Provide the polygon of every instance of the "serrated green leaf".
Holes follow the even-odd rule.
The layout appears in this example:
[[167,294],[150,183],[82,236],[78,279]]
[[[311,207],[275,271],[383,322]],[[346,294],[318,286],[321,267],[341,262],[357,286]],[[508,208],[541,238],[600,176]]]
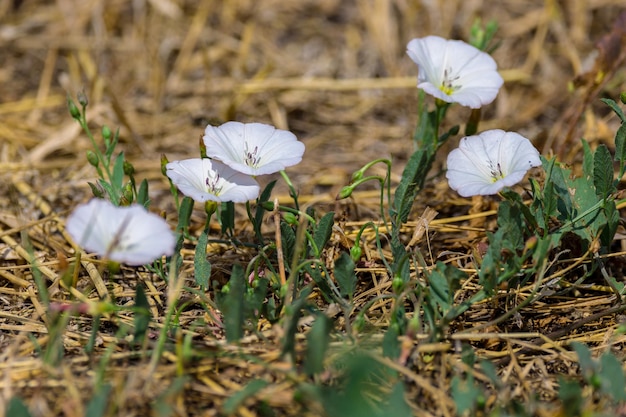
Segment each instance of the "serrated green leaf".
[[282,247],[284,258],[288,266],[292,260],[294,255],[296,236],[294,231],[290,225],[283,221],[281,221],[280,224],[281,235]]
[[348,253],[344,252],[343,251],[335,263],[334,274],[336,280],[339,285],[340,292],[342,296],[352,298],[356,285],[357,278],[354,271],[355,265]]
[[329,212],[324,215],[319,221],[315,230],[313,238],[315,244],[319,252],[315,257],[319,257],[323,248],[324,248],[330,237],[332,233],[332,228],[334,224],[334,212]]
[[194,255],[194,276],[196,284],[205,292],[209,287],[211,271],[211,264],[207,258],[207,249],[209,229],[205,228],[199,237]]
[[310,376],[321,373],[324,369],[324,362],[326,358],[326,354],[330,341],[330,332],[332,329],[332,322],[327,316],[320,312],[317,316],[311,328],[307,334],[307,346],[304,364],[305,372]]
[[598,146],[594,155],[594,167],[593,171],[594,185],[596,189],[596,193],[599,198],[604,199],[608,198],[614,190],[613,183],[613,162],[609,151],[605,144]]

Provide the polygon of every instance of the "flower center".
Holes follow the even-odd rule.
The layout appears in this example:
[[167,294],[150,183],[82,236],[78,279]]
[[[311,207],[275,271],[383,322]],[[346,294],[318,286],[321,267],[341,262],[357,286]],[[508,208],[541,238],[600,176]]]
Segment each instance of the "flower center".
[[496,182],[501,179],[505,178],[505,174],[503,173],[501,168],[500,163],[497,163],[495,167],[494,166],[492,162],[490,161],[489,165],[490,169],[490,173],[492,178],[492,182]]
[[453,84],[461,78],[458,75],[454,76],[450,73],[453,71],[449,68],[444,70],[444,78],[440,87],[440,90],[446,94],[446,95],[450,95],[461,88],[462,86],[458,84],[457,85]]
[[207,177],[205,181],[207,187],[207,191],[212,194],[216,196],[220,195],[223,189],[225,180],[220,177],[219,173],[209,171]]
[[245,146],[244,155],[244,161],[247,166],[254,167],[256,168],[259,164],[261,159],[259,152],[258,146],[255,146],[253,150],[251,152],[248,148],[248,144],[246,142]]

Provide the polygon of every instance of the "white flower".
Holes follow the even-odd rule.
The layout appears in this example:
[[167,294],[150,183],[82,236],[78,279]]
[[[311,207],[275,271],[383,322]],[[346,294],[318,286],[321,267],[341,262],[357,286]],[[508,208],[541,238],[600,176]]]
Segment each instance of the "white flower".
[[234,169],[240,172],[254,176],[278,172],[289,166],[296,165],[301,161],[305,148],[304,144],[298,140],[294,134],[288,131],[278,129],[267,124],[253,123],[228,122],[218,127],[208,125],[203,138],[206,148],[207,156],[217,159]]
[[464,197],[497,194],[503,187],[514,185],[523,179],[528,169],[542,165],[539,153],[528,139],[514,132],[507,132],[497,129],[486,131],[478,135],[462,138],[458,148],[454,150],[448,155],[446,176],[450,187]]
[[448,40],[435,36],[426,36],[428,37],[411,40],[407,46],[407,52],[410,57],[418,66],[418,88],[435,97],[449,103],[455,102],[468,107],[476,109],[493,101],[503,83],[503,79],[497,71],[497,65],[494,59],[488,54],[462,41],[456,40]]
[[179,189],[184,194],[199,202],[213,201],[218,202],[245,202],[254,199],[258,196],[260,188],[257,182],[250,176],[234,170],[220,162],[206,158],[196,158],[171,162],[166,165],[166,174]]
[[87,251],[95,253],[113,261],[135,266],[148,264],[164,255],[168,256],[172,254],[176,243],[174,235],[165,220],[157,215],[149,212],[142,206],[135,204],[125,207],[118,207],[106,200],[94,198],[86,204],[79,205],[66,220],[66,230],[77,244]]

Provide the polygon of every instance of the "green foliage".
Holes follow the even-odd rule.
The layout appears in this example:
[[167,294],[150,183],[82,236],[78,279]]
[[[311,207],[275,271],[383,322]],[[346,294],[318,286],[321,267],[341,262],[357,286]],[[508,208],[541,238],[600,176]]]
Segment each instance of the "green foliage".
[[355,265],[350,256],[346,252],[342,252],[338,259],[336,261],[334,270],[335,278],[338,282],[341,295],[352,299],[356,285],[357,278],[354,271]]
[[325,247],[327,243],[330,238],[332,232],[332,228],[334,224],[334,212],[328,212],[319,220],[313,234],[313,240],[316,248],[315,255],[318,259],[321,255],[321,250]]
[[332,330],[332,322],[327,316],[322,313],[316,315],[316,317],[314,322],[306,337],[307,341],[306,358],[305,356],[304,366],[305,372],[310,376],[321,373],[325,368],[325,362],[330,341],[330,333]]
[[137,345],[141,345],[145,338],[151,319],[150,306],[148,302],[143,284],[139,283],[136,289],[134,312],[134,326],[133,343]]
[[226,400],[223,407],[223,411],[228,415],[234,414],[239,406],[248,398],[253,396],[268,385],[267,381],[260,379],[253,379],[244,386],[243,389],[238,392]]
[[211,268],[211,264],[207,258],[207,248],[209,231],[208,224],[199,236],[194,255],[194,276],[196,284],[203,290],[208,289],[210,280]]
[[329,417],[384,417],[388,416],[401,417],[409,417],[413,415],[404,398],[404,389],[401,382],[392,382],[395,378],[392,371],[376,360],[367,355],[357,354],[345,360],[344,376],[339,382],[339,386],[323,387],[318,389],[320,401]]
[[32,415],[29,411],[27,407],[20,398],[16,397],[12,397],[8,403],[6,410],[6,416],[17,417],[32,417]]
[[224,315],[224,322],[226,338],[230,342],[236,342],[243,336],[244,330],[245,311],[246,311],[244,296],[245,295],[246,283],[242,266],[234,263],[229,282],[228,292],[223,299],[217,302]]

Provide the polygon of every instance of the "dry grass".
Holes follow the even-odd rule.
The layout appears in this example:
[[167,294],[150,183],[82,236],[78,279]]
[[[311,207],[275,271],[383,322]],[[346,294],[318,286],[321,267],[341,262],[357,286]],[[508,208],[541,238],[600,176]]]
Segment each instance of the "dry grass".
[[[35,256],[54,300],[69,300],[74,296],[58,282],[76,254],[62,228],[68,211],[89,197],[88,183],[96,174],[84,158],[90,144],[66,111],[65,95],[84,91],[89,98],[88,117],[93,126],[121,126],[121,146],[141,177],[150,180],[153,209],[163,210],[174,223],[174,207],[158,162],[163,152],[172,160],[195,155],[204,125],[230,120],[267,122],[293,131],[308,146],[302,164],[289,170],[305,204],[337,212],[339,227],[327,256],[347,248],[361,224],[377,219],[378,192],[361,189],[349,203],[333,199],[355,169],[380,156],[393,156],[395,183],[413,146],[410,139],[416,122],[415,66],[404,54],[409,39],[430,34],[467,39],[474,18],[498,20],[500,46],[494,54],[506,82],[496,101],[484,111],[482,129],[497,127],[522,132],[547,154],[554,151],[573,166],[580,162],[579,136],[593,143],[611,143],[618,122],[596,99],[626,90],[626,72],[616,67],[599,86],[583,83],[571,93],[567,84],[592,67],[596,42],[610,31],[624,0],[503,1],[331,0],[280,1],[276,0],[155,0],[23,1],[0,0],[0,291],[0,413],[12,395],[23,397],[35,416],[83,416],[102,357],[109,357],[105,375],[113,386],[115,405],[111,415],[148,415],[159,395],[171,406],[173,415],[220,415],[224,401],[255,376],[272,383],[235,412],[240,416],[260,416],[258,405],[263,400],[279,415],[321,415],[316,404],[299,405],[293,397],[300,378],[280,354],[280,329],[268,326],[262,339],[251,335],[238,346],[227,345],[205,311],[193,304],[179,317],[198,355],[183,367],[189,377],[183,390],[161,394],[181,372],[180,358],[167,352],[157,366],[115,336],[119,324],[133,320],[123,312],[103,322],[95,353],[90,357],[82,350],[91,331],[89,318],[71,319],[62,340],[66,357],[55,367],[46,366],[34,346],[44,348],[55,339],[46,329],[47,314],[36,293],[24,233],[32,240]],[[552,405],[536,415],[556,415],[557,375],[576,375],[575,355],[564,347],[572,340],[588,342],[597,353],[610,349],[621,357],[625,336],[613,336],[623,316],[611,292],[600,286],[582,296],[547,298],[501,323],[492,323],[504,306],[495,302],[476,306],[452,327],[446,343],[416,343],[404,363],[388,363],[404,376],[415,415],[455,415],[448,385],[451,375],[459,371],[459,341],[472,342],[478,357],[495,360],[509,398],[532,402],[535,395]],[[430,181],[405,232],[409,237],[419,225],[418,216],[427,205],[441,213],[428,227],[429,246],[423,238],[418,245],[429,259],[446,251],[458,254],[458,264],[468,265],[472,248],[494,224],[495,199],[459,199],[438,175]],[[84,259],[76,288],[90,300],[112,295],[120,305],[131,302],[137,281],[146,283],[157,332],[168,297],[167,285],[141,270],[123,269],[118,276],[99,276],[96,259]],[[374,295],[390,291],[390,282],[372,247],[366,250],[369,261],[359,267],[361,282],[354,303],[360,307]],[[211,259],[218,276],[227,274],[235,257],[245,260],[247,255],[216,247]],[[389,306],[382,302],[370,308],[373,329],[385,328]],[[584,260],[568,259],[546,281],[568,273],[575,279]],[[520,288],[511,302],[520,303],[532,288]],[[455,108],[451,120],[462,123],[467,111]],[[616,250],[613,266],[618,269],[625,254]],[[191,273],[192,252],[188,250],[184,273]],[[202,226],[202,211],[194,215],[194,230]],[[476,283],[469,279],[462,290],[471,292]],[[249,233],[248,225],[240,224],[240,233]],[[277,191],[288,204],[285,188]],[[335,346],[336,353],[345,348],[343,341]],[[366,336],[376,342],[379,333]]]

